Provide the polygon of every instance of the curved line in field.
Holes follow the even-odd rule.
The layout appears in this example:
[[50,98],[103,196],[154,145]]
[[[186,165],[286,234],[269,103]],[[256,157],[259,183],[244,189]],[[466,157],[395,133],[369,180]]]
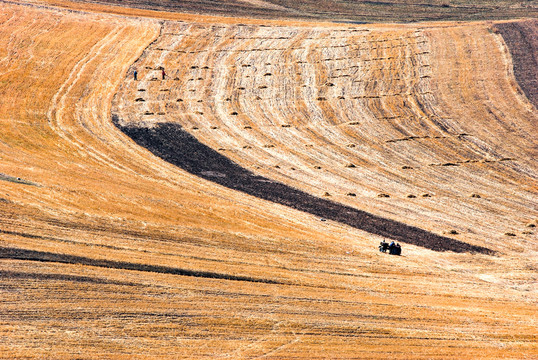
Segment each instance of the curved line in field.
[[0,247],[0,259],[23,260],[29,261],[50,262],[69,264],[74,264],[115,269],[139,271],[204,278],[251,282],[271,284],[288,284],[283,282],[267,279],[258,278],[203,271],[192,270],[166,266],[135,263],[121,261],[98,259],[94,259],[86,257],[47,252],[8,247]]

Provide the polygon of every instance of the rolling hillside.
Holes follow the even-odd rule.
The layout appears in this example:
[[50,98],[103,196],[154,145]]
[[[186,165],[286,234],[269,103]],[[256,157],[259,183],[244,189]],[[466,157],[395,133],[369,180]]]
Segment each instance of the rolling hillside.
[[[536,21],[416,24],[412,25],[355,25],[224,19],[73,4],[67,9],[44,3],[0,3],[0,113],[0,358],[228,359],[335,359],[532,358],[538,356],[535,318],[537,297],[537,184]],[[383,238],[403,244],[402,257],[380,253],[376,247]]]

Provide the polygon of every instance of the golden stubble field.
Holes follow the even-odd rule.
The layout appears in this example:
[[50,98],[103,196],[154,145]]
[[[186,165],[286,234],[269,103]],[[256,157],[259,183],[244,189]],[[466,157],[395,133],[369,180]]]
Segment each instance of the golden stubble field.
[[[87,6],[85,10],[55,8],[43,3],[2,3],[0,10],[0,358],[30,358],[137,359],[166,358],[364,359],[501,358],[521,359],[538,357],[536,317],[536,147],[536,110],[522,94],[512,75],[510,52],[489,23],[354,26],[271,22],[269,27],[250,21],[187,17],[161,22],[177,15],[130,11]],[[218,152],[256,174],[305,191],[389,219],[495,251],[495,254],[440,252],[405,243],[402,258],[379,253],[376,248],[381,236],[239,192],[186,172],[139,146],[112,123],[112,114],[135,128],[157,128],[160,123],[175,123]],[[170,79],[160,82],[158,66],[164,66]],[[131,72],[136,65],[141,81],[133,82]]]

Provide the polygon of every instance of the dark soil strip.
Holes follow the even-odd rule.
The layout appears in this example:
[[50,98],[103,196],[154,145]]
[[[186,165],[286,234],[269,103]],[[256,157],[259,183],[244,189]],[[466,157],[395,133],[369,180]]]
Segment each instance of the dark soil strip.
[[252,278],[245,276],[239,276],[209,272],[183,269],[164,266],[142,264],[118,261],[93,259],[85,257],[47,252],[38,251],[8,247],[0,247],[0,259],[24,260],[31,261],[50,262],[68,264],[75,264],[115,269],[129,270],[158,273],[186,276],[205,278],[230,280],[272,284],[284,284],[286,283],[267,279]]
[[240,0],[92,0],[77,0],[75,1],[119,6],[123,7],[196,14],[267,19],[291,19],[391,23],[395,22],[438,21],[457,20],[461,21],[495,19],[533,18],[537,16],[538,11],[532,5],[528,5],[533,0],[510,0],[510,6],[497,6],[498,1],[473,1],[469,0],[459,1],[419,0],[421,1],[397,0],[366,1],[336,0],[321,1],[315,0],[265,0],[269,4],[281,5],[280,9]]
[[114,124],[141,146],[148,149],[157,156],[193,174],[227,187],[253,196],[280,204],[324,218],[336,221],[392,240],[416,245],[436,251],[473,252],[490,254],[494,252],[486,248],[471,245],[464,242],[434,234],[424,230],[395,221],[387,219],[347,206],[313,196],[305,192],[254,174],[238,165],[216,151],[198,141],[195,137],[187,132],[178,124],[168,123],[160,124],[153,128],[124,127],[120,126],[117,116],[113,116]]
[[538,20],[535,19],[526,21],[497,24],[494,26],[499,31],[508,47],[512,56],[515,77],[523,91],[532,104],[538,109]]
[[130,286],[134,287],[138,287],[143,285],[130,282],[111,281],[106,279],[99,278],[86,276],[59,274],[28,273],[26,272],[0,271],[0,279],[4,278],[11,279],[36,280],[43,281],[50,281],[48,280],[56,281],[73,282],[93,284],[104,285]]

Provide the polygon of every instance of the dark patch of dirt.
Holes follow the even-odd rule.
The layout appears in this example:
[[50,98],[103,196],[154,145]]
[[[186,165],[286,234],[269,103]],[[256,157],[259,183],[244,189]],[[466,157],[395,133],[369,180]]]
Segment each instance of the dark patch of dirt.
[[291,207],[291,208],[345,224],[395,241],[416,245],[436,251],[473,252],[490,254],[494,252],[484,247],[475,246],[453,239],[437,235],[427,231],[392,220],[383,218],[366,212],[325,199],[316,197],[302,191],[264,177],[255,174],[243,168],[218,152],[203,144],[182,128],[179,124],[167,123],[159,124],[154,128],[122,127],[118,118],[115,114],[112,119],[116,126],[140,145],[166,161],[179,167],[197,176],[238,191],[266,200]]
[[532,104],[538,109],[538,19],[525,21],[497,24],[494,26],[502,36],[509,49],[512,56],[515,77],[519,85]]
[[420,0],[349,1],[289,0],[264,0],[265,4],[257,4],[239,0],[128,0],[77,0],[79,1],[144,9],[197,14],[266,19],[296,19],[340,22],[354,24],[362,24],[372,22],[405,22],[428,21],[459,21],[505,19],[532,17],[538,17],[538,9],[526,0],[512,0],[509,7],[501,0],[458,1],[458,4],[441,3],[437,0]]

